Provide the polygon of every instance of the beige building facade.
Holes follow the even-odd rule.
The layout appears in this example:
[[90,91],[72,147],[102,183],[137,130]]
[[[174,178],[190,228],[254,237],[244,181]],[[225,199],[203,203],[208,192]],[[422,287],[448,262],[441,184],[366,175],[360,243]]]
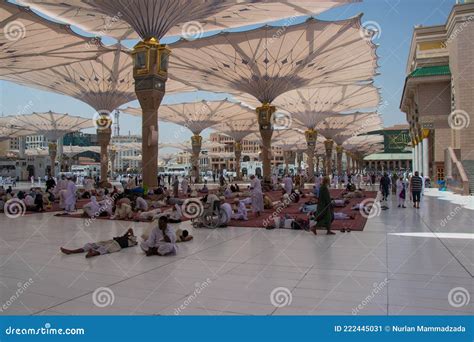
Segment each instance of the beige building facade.
[[406,116],[409,126],[413,150],[412,154],[414,170],[419,172],[435,181],[446,181],[448,189],[467,195],[473,191],[474,165],[474,124],[470,123],[474,108],[474,3],[466,1],[466,3],[454,5],[445,25],[424,27],[420,26],[414,29],[406,72],[407,74],[400,107]]

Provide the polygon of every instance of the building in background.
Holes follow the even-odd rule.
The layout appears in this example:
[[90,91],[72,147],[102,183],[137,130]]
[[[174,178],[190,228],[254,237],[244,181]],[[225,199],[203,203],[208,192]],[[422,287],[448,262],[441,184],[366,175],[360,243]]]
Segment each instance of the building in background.
[[383,152],[371,154],[364,158],[364,166],[367,171],[412,171],[412,155],[411,140],[409,130],[409,125],[393,125],[395,126],[384,128],[383,130],[370,132],[369,134],[383,135],[384,141],[384,148]]
[[[234,147],[234,140],[226,135],[219,133],[211,133],[209,139],[209,140],[223,144],[225,146],[213,148],[210,152],[211,154],[210,158],[210,170],[218,172],[223,170],[234,171],[235,166]],[[252,141],[244,139],[242,141],[242,163],[255,162],[259,161],[260,146],[258,141]],[[272,146],[272,169],[282,165],[284,162],[283,152],[281,148],[277,146]],[[242,170],[244,175],[247,173],[243,163]],[[223,157],[217,157],[215,156],[222,153]]]
[[[139,160],[127,159],[127,157],[134,157],[140,155],[140,151],[136,149],[132,149],[128,150],[117,150],[116,154],[115,165],[115,170],[121,172],[125,172],[128,170],[139,170],[141,161]],[[111,144],[130,144],[134,143],[141,144],[142,140],[141,136],[137,135],[116,135],[111,137]]]
[[413,147],[413,168],[436,181],[446,180],[449,189],[466,195],[474,191],[474,125],[469,121],[474,112],[474,2],[466,1],[454,6],[445,24],[427,27],[419,26],[414,29],[406,72],[407,74],[400,107],[406,114]]
[[73,132],[66,134],[63,138],[63,145],[82,146],[98,146],[99,144],[97,138],[97,134],[93,134],[80,132]]

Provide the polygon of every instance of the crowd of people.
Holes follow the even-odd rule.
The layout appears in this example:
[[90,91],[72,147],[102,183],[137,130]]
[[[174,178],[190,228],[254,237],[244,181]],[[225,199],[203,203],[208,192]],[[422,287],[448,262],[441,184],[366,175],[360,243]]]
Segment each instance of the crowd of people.
[[[14,191],[11,185],[6,189],[0,185],[0,210],[4,210],[4,206],[12,197],[23,202],[26,210],[40,212],[50,209],[55,205],[64,212],[56,215],[68,215],[80,213],[83,217],[92,219],[100,217],[115,220],[125,220],[151,222],[158,222],[158,229],[151,232],[140,246],[149,255],[164,255],[173,253],[175,240],[188,241],[189,232],[180,232],[176,237],[169,225],[181,222],[186,214],[186,204],[189,199],[197,200],[202,206],[203,212],[200,216],[217,214],[218,220],[217,227],[225,227],[233,220],[248,221],[252,212],[254,218],[259,218],[265,210],[283,210],[286,206],[304,199],[304,203],[300,206],[299,211],[308,215],[308,222],[299,224],[316,234],[316,228],[325,229],[329,235],[334,235],[331,227],[333,220],[351,220],[356,215],[333,210],[337,208],[346,206],[352,198],[361,198],[365,196],[364,190],[373,190],[377,181],[382,203],[386,203],[391,192],[397,199],[398,208],[406,208],[406,200],[409,196],[415,208],[419,208],[423,189],[428,183],[416,171],[412,176],[405,173],[361,174],[346,174],[340,177],[335,175],[331,177],[319,175],[315,177],[313,188],[309,193],[304,189],[306,178],[303,174],[278,176],[272,175],[270,184],[264,184],[257,176],[250,176],[250,185],[243,185],[220,178],[216,189],[210,190],[206,181],[200,185],[194,184],[189,177],[168,176],[159,178],[159,187],[152,189],[146,189],[138,177],[124,177],[120,180],[123,187],[101,188],[96,180],[89,177],[81,179],[79,188],[77,177],[63,175],[57,180],[51,177],[45,180],[46,189],[31,187],[29,191]],[[133,231],[129,229],[124,236],[105,241],[91,243],[77,250],[62,250],[67,254],[86,252],[88,257],[114,252],[137,244]],[[273,223],[265,226],[278,227],[293,227],[299,221],[287,215],[283,217],[273,217]],[[340,188],[345,190],[336,198],[331,198],[330,188]],[[275,200],[271,198],[269,191],[281,191],[281,197]],[[77,201],[82,201],[82,212],[77,211]],[[356,205],[352,209],[357,210],[367,210]]]

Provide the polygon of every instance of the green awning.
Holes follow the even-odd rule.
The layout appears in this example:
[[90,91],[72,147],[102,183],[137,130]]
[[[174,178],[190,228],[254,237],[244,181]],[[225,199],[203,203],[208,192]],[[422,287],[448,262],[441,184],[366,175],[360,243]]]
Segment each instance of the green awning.
[[419,77],[434,76],[447,75],[451,75],[449,65],[443,65],[439,66],[432,66],[420,67],[416,69],[412,72],[410,73],[409,77]]
[[365,161],[383,161],[402,160],[411,160],[412,158],[412,153],[375,153],[370,155],[369,155],[364,158]]

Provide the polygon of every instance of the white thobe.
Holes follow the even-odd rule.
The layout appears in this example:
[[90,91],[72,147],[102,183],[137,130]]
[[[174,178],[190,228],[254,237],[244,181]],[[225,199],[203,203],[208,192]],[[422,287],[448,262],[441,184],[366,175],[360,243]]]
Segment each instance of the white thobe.
[[157,248],[159,254],[162,255],[172,254],[176,253],[177,249],[176,242],[176,235],[174,230],[168,225],[165,230],[165,234],[170,240],[170,242],[163,241],[164,235],[162,231],[157,227],[153,228],[150,235],[146,241],[142,242],[140,246],[145,252],[149,250],[149,248]]
[[236,213],[232,215],[232,218],[236,220],[248,220],[247,214],[247,210],[244,201],[239,201]]
[[65,197],[65,209],[67,212],[71,212],[75,210],[76,200],[76,189],[77,189],[75,184],[72,180],[68,182]]
[[287,194],[290,194],[292,192],[293,186],[293,179],[292,181],[291,177],[285,177],[283,180],[284,187]]
[[260,181],[258,178],[254,178],[251,182],[251,190],[252,204],[252,208],[253,212],[262,212],[264,209],[263,194]]

